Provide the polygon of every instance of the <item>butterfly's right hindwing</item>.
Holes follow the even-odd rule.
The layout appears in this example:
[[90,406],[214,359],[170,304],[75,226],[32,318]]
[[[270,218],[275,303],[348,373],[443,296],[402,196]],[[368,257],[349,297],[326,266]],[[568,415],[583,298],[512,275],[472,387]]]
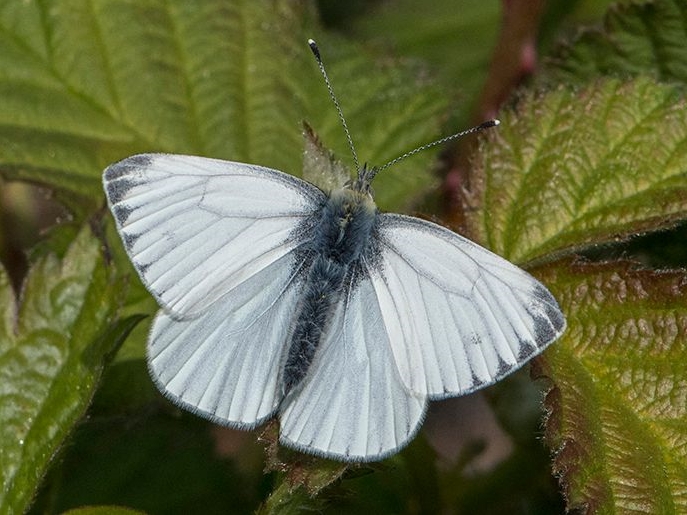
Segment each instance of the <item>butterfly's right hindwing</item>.
[[160,154],[147,154],[130,157],[111,166],[104,173],[104,188],[120,234],[130,257],[143,282],[162,307],[178,318],[193,317],[202,313],[224,295],[295,249],[299,243],[297,228],[321,206],[327,197],[319,189],[295,177],[262,167],[198,157]]
[[377,461],[397,451],[408,443],[416,433],[423,419],[427,405],[427,396],[413,394],[408,391],[396,369],[389,338],[381,321],[382,314],[376,300],[373,285],[369,277],[359,277],[354,287],[346,288],[345,293],[336,304],[314,359],[297,391],[287,395],[280,408],[281,442],[296,449],[343,461]]

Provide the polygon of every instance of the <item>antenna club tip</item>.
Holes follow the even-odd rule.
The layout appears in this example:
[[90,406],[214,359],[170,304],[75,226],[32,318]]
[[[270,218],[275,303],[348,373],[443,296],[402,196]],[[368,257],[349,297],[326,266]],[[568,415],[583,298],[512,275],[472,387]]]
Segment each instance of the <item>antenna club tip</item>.
[[477,126],[478,130],[482,130],[493,127],[498,126],[501,122],[497,119],[493,119],[484,122]]
[[308,44],[312,52],[318,60],[320,59],[320,55],[319,50],[317,44],[312,38],[308,39]]

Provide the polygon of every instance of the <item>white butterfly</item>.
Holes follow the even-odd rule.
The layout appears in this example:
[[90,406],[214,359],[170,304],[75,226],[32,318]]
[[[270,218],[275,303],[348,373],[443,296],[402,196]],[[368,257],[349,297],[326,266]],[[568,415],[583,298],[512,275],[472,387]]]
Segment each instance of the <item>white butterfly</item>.
[[150,372],[161,391],[176,404],[222,425],[250,430],[276,415],[281,420],[280,441],[285,445],[320,456],[347,461],[375,461],[396,452],[414,438],[430,400],[466,394],[495,382],[538,354],[562,333],[566,322],[550,292],[530,275],[480,246],[436,224],[408,216],[378,213],[368,187],[377,170],[362,168],[356,181],[328,195],[304,180],[264,167],[199,157],[161,154],[144,154],[128,158],[104,170],[104,188],[125,248],[144,284],[162,307],[152,325],[147,348]]

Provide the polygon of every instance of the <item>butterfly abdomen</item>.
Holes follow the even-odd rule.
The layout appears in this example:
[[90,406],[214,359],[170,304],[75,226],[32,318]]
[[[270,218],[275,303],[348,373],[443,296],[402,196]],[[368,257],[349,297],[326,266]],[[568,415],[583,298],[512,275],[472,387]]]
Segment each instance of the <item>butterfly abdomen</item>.
[[304,259],[309,261],[303,285],[303,295],[296,313],[283,375],[284,394],[297,386],[306,374],[314,357],[322,336],[325,332],[341,296],[347,290],[343,286],[360,258],[370,251],[373,231],[377,218],[376,206],[368,196],[349,189],[334,191],[319,212],[313,215],[319,218],[314,227],[312,236],[303,253]]

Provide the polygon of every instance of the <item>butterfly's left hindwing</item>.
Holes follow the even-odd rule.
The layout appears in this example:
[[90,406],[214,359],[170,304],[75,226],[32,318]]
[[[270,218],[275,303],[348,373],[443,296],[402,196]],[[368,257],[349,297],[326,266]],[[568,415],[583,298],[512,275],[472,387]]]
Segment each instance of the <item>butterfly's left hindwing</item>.
[[273,415],[283,395],[281,383],[291,317],[302,293],[298,277],[300,270],[293,262],[292,256],[286,255],[253,276],[219,300],[200,316],[190,319],[176,320],[163,311],[159,312],[152,326],[148,346],[148,362],[151,373],[162,392],[178,405],[223,425],[239,428],[252,428]]
[[434,398],[462,395],[491,384],[524,364],[527,360],[541,352],[564,331],[565,321],[556,301],[547,289],[534,278],[513,264],[470,241],[438,225],[408,216],[386,214],[380,215],[379,236],[382,257],[379,266],[368,269],[380,308],[382,323],[388,336],[394,361],[402,380],[409,392]]

